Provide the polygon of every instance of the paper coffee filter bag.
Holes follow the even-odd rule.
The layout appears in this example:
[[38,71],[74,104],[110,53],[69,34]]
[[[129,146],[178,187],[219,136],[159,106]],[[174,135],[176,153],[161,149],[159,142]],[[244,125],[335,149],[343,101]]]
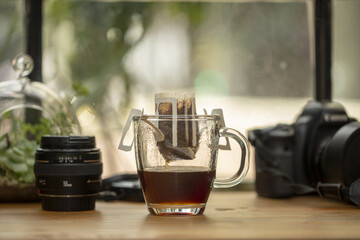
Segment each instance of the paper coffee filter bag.
[[185,121],[177,118],[180,116],[196,115],[195,96],[193,92],[176,91],[176,92],[155,93],[155,114],[160,116],[163,115],[172,115],[172,121],[159,121],[157,126],[164,135],[164,141],[157,143],[163,156],[168,161],[180,159],[186,159],[190,160],[195,158],[195,154],[198,147],[198,125],[196,121]]

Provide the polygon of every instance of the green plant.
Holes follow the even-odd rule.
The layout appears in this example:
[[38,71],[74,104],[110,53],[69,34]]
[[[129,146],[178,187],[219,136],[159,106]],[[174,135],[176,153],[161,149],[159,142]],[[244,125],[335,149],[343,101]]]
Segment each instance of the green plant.
[[60,135],[62,134],[67,135],[71,133],[72,129],[71,124],[68,120],[67,116],[63,113],[58,113],[51,120],[43,117],[40,120],[38,124],[32,124],[21,121],[12,117],[10,112],[3,115],[2,120],[9,119],[12,123],[12,129],[11,133],[5,133],[0,138],[0,176],[16,183],[34,183],[35,179],[33,168],[34,168],[35,156],[36,149],[39,147],[42,135]]

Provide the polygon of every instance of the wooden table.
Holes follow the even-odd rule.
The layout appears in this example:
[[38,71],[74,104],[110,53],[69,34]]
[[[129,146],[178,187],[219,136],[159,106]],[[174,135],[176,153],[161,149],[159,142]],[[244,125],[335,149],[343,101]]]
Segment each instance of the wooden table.
[[97,201],[96,210],[83,212],[50,212],[42,211],[39,203],[19,204],[0,204],[0,239],[116,239],[265,239],[351,239],[360,238],[360,208],[330,200],[324,199],[314,196],[310,196],[279,200],[260,198],[253,192],[220,192],[212,191],[205,214],[198,216],[175,216],[169,217],[149,215],[143,203],[116,202],[106,203]]

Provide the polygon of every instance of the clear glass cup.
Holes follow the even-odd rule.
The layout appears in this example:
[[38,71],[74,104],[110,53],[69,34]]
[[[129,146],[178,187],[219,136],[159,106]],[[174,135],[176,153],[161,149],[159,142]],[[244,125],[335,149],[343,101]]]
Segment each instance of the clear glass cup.
[[[233,129],[227,128],[220,128],[220,118],[215,115],[191,115],[174,117],[170,115],[155,116],[144,115],[133,117],[135,137],[135,152],[138,172],[144,196],[149,212],[156,215],[195,215],[203,213],[212,187],[219,188],[225,188],[235,186],[243,180],[249,170],[249,143],[241,133]],[[224,179],[216,179],[216,169],[220,137],[228,137],[233,139],[240,145],[241,153],[239,168],[234,176]]]

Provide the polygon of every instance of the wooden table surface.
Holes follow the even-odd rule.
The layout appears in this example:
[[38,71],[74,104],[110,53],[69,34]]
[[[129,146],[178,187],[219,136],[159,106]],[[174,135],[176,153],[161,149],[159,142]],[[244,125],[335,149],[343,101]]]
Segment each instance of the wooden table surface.
[[342,203],[313,196],[300,197],[280,200],[260,198],[253,192],[219,192],[213,191],[204,214],[195,217],[187,216],[175,216],[169,217],[149,215],[144,203],[116,202],[108,203],[97,201],[96,210],[83,212],[50,212],[42,211],[39,203],[19,204],[0,204],[0,239],[122,239],[355,239],[360,238],[360,208]]

